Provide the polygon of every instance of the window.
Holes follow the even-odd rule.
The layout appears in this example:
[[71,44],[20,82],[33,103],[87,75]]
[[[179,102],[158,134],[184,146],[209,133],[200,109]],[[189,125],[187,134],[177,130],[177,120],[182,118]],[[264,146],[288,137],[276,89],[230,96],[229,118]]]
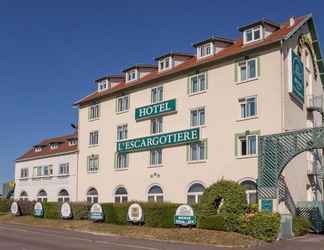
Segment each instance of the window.
[[93,173],[98,171],[99,167],[99,155],[90,155],[92,156],[88,156],[87,163],[87,170],[89,173]]
[[59,175],[69,175],[69,163],[62,163],[64,164],[60,164],[59,167]]
[[51,165],[47,165],[49,166],[38,166],[33,168],[33,177],[47,177],[53,175],[53,166]]
[[262,26],[258,26],[253,28],[252,28],[245,31],[244,32],[244,42],[247,43],[253,42],[262,39]]
[[29,172],[28,169],[29,168],[23,168],[21,169],[21,173],[20,177],[23,178],[28,178],[29,173],[27,172]]
[[193,143],[192,142],[189,146],[189,161],[196,161],[203,160],[207,160],[207,140],[202,141]]
[[205,108],[203,107],[204,108],[200,108],[192,110],[191,111],[190,115],[191,117],[191,127],[193,127],[205,125]]
[[93,146],[94,145],[98,145],[98,138],[99,136],[98,131],[92,131],[91,133],[90,131],[89,138],[89,145]]
[[240,81],[244,81],[251,80],[255,79],[257,77],[256,72],[257,74],[257,59],[255,58],[244,61],[240,62],[239,63],[239,67],[240,75],[239,73],[240,79]]
[[22,191],[20,194],[20,196],[19,200],[26,201],[28,200],[28,195],[26,191]]
[[69,142],[69,146],[73,146],[77,145],[77,139],[70,139]]
[[42,151],[42,147],[40,146],[35,146],[34,151],[37,152],[41,152]]
[[189,189],[187,195],[187,204],[191,205],[199,203],[201,197],[205,189],[203,185],[199,183],[194,183],[196,184],[192,184]]
[[46,191],[42,189],[43,190],[40,190],[37,196],[37,201],[40,202],[47,202],[47,193]]
[[100,105],[98,104],[93,104],[95,105],[91,105],[89,108],[88,113],[88,118],[90,121],[93,120],[99,119],[100,115]]
[[129,107],[129,96],[122,96],[124,97],[119,97],[117,100],[117,113],[128,111]]
[[159,63],[159,70],[161,71],[167,69],[169,69],[171,66],[171,62],[170,64],[171,59],[170,57],[166,57],[166,58],[160,60]]
[[87,202],[92,204],[93,203],[97,203],[99,199],[98,198],[98,193],[96,189],[94,188],[90,188],[87,193]]
[[152,166],[161,165],[162,163],[162,149],[152,149],[150,152],[150,165]]
[[189,80],[189,94],[193,94],[196,93],[201,92],[207,89],[207,73],[205,72],[190,77]]
[[164,101],[163,100],[163,86],[159,86],[159,87],[152,88],[151,91],[151,100],[152,104],[160,102]]
[[247,201],[248,204],[256,204],[257,202],[257,187],[256,183],[250,180],[247,180],[240,183],[240,185],[245,189]]
[[208,44],[203,45],[198,48],[199,50],[199,56],[197,57],[204,57],[208,56],[212,54],[212,43],[208,43]]
[[126,124],[124,124],[117,127],[117,138],[118,142],[120,140],[124,140],[128,138],[128,125]]
[[70,202],[70,199],[68,191],[64,189],[63,189],[59,192],[58,197],[58,202],[62,203],[66,202]]
[[163,118],[161,117],[157,117],[159,118],[155,118],[151,119],[151,134],[155,134],[160,133],[163,131]]
[[258,99],[254,96],[255,97],[248,97],[240,99],[239,98],[240,108],[240,117],[244,119],[245,118],[253,117],[256,116],[257,112],[257,104],[256,99]]
[[128,195],[127,191],[124,187],[120,187],[116,190],[115,195],[115,203],[127,203],[128,201]]
[[98,90],[99,92],[104,90],[108,88],[109,86],[109,84],[107,80],[104,80],[98,83]]
[[50,146],[51,150],[53,150],[57,149],[59,145],[57,144],[59,143],[51,143]]
[[137,71],[136,70],[132,70],[132,71],[127,72],[127,81],[132,81],[137,79]]
[[117,153],[117,160],[116,169],[127,169],[128,167],[128,154],[124,153]]
[[163,192],[159,185],[155,185],[151,187],[148,192],[148,201],[151,202],[163,202]]
[[47,165],[49,166],[43,166],[43,175],[44,177],[53,175],[53,169],[52,165]]
[[246,136],[240,136],[239,139],[239,146],[238,151],[240,156],[243,156],[256,155],[257,151],[257,136],[255,135],[248,135]]

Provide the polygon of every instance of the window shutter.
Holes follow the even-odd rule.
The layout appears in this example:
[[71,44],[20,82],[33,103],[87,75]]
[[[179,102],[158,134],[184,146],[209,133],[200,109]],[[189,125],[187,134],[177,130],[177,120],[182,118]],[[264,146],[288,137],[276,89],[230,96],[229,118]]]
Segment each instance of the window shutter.
[[238,62],[235,62],[234,65],[234,81],[237,82],[238,82]]
[[205,148],[205,154],[204,159],[207,160],[208,158],[208,140],[207,138],[204,142],[205,146],[204,144]]
[[116,98],[115,101],[115,111],[117,114],[118,110],[118,98]]
[[190,161],[190,144],[187,144],[186,147],[186,160],[189,161]]
[[208,71],[206,71],[205,74],[206,87],[206,91],[208,88]]
[[260,77],[261,68],[260,67],[260,57],[257,57],[257,76]]
[[190,81],[191,77],[189,75],[187,82],[187,94],[190,94]]
[[113,165],[116,170],[117,167],[117,153],[118,155],[117,151],[114,155],[114,164]]
[[235,156],[238,156],[238,136],[239,138],[238,134],[235,134],[234,139],[235,140],[234,143],[234,148]]

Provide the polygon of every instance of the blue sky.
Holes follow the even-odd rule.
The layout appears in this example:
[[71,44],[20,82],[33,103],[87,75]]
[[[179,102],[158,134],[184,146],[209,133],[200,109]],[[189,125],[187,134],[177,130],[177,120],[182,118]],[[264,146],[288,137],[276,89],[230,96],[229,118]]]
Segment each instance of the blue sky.
[[233,38],[240,36],[237,27],[263,17],[280,22],[287,20],[290,15],[298,16],[313,12],[322,44],[324,41],[324,30],[323,1],[318,0],[300,1],[238,1],[210,1],[206,0],[194,1],[189,0],[179,1],[174,0],[154,1],[109,1],[59,0],[51,1],[29,0],[0,0],[0,107],[2,111],[0,126],[0,183],[13,178],[14,168],[14,160],[31,146],[37,143],[42,139],[72,132],[69,124],[77,121],[77,110],[71,106],[74,101],[87,94],[95,88],[93,80],[107,73],[118,73],[126,67],[135,63],[152,63],[154,57],[168,51],[177,51],[192,52],[191,44],[212,35],[218,35]]

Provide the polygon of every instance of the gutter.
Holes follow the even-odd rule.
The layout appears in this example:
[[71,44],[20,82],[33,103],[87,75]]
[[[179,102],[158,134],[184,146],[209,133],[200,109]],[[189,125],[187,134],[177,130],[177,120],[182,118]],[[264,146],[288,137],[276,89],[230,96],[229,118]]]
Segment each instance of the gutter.
[[18,159],[15,161],[16,163],[28,161],[40,159],[49,158],[53,157],[66,155],[76,153],[79,151],[77,150],[72,150],[74,151],[62,152],[63,153],[50,154],[39,156],[32,157],[26,158]]

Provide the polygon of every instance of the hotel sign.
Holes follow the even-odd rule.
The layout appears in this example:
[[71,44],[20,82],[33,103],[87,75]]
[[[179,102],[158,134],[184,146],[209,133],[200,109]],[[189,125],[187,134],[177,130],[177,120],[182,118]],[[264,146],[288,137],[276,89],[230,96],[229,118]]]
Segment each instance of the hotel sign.
[[166,114],[177,111],[176,110],[176,99],[171,99],[173,100],[170,100],[154,104],[142,107],[136,108],[135,113],[135,119],[136,121],[144,119],[146,119],[161,115],[162,114]]
[[303,104],[304,102],[304,67],[303,63],[298,55],[292,50],[291,50],[289,55],[290,57],[289,63],[290,65],[290,71],[289,78],[290,76],[289,83],[289,93],[294,96],[297,100]]
[[172,145],[177,145],[190,143],[196,141],[200,140],[200,132],[199,128],[185,130],[151,136],[133,139],[117,142],[117,152],[122,153],[148,150],[152,148],[164,147]]

